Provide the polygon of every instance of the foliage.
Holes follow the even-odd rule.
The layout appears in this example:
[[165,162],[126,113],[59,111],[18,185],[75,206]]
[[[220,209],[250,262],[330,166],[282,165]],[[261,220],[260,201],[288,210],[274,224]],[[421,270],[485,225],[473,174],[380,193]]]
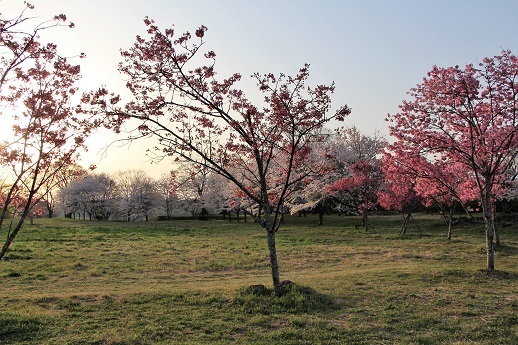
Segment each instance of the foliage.
[[[486,58],[476,66],[471,64],[463,68],[458,66],[445,68],[433,67],[421,84],[411,89],[409,93],[412,99],[401,104],[399,114],[389,115],[390,133],[396,140],[389,149],[397,160],[405,166],[432,174],[428,181],[443,182],[445,178],[436,176],[454,170],[454,174],[448,176],[465,181],[472,181],[476,188],[477,197],[483,209],[486,228],[487,270],[494,270],[494,227],[492,222],[493,204],[495,198],[502,192],[498,187],[505,183],[507,169],[512,165],[518,152],[518,128],[516,124],[518,113],[518,58],[509,51],[503,51],[500,55],[493,58]],[[463,199],[462,191],[471,191],[465,188],[455,188],[456,197]],[[452,182],[443,185],[450,187]]]
[[145,38],[138,36],[133,46],[122,53],[123,60],[118,69],[128,78],[127,87],[132,95],[132,100],[122,106],[120,97],[102,88],[93,94],[85,95],[83,99],[106,115],[104,124],[118,132],[123,128],[123,124],[130,119],[139,121],[138,132],[130,134],[129,141],[141,137],[154,137],[157,141],[157,159],[169,156],[204,167],[229,180],[257,206],[257,212],[251,216],[266,230],[267,236],[273,285],[277,293],[280,281],[275,243],[275,235],[280,226],[285,208],[284,202],[291,189],[313,171],[313,163],[307,160],[311,152],[312,143],[321,139],[317,134],[324,124],[333,119],[342,120],[351,112],[346,106],[340,108],[333,114],[329,114],[334,84],[306,87],[309,76],[309,65],[304,65],[295,76],[255,73],[253,78],[264,97],[263,105],[254,105],[236,85],[242,77],[238,72],[223,80],[218,80],[215,67],[216,55],[213,51],[201,52],[207,28],[201,25],[195,32],[195,38],[188,32],[179,35],[172,29],[161,30],[152,20],[146,17],[144,21],[148,32]]
[[[76,114],[73,104],[73,96],[78,90],[75,84],[80,77],[80,66],[71,64],[68,59],[58,55],[57,48],[54,44],[41,45],[38,41],[40,31],[66,21],[66,16],[62,15],[57,16],[49,23],[36,24],[32,31],[24,31],[22,24],[33,19],[25,16],[24,11],[14,19],[0,19],[0,52],[2,56],[1,82],[3,87],[0,100],[3,118],[11,112],[14,122],[12,126],[12,138],[0,144],[0,168],[8,172],[9,188],[1,194],[0,227],[14,206],[16,212],[11,215],[19,215],[18,221],[7,229],[6,239],[0,251],[0,259],[2,258],[19,231],[25,219],[44,196],[60,183],[59,172],[65,170],[77,160],[79,152],[84,148],[84,140],[96,127],[98,122],[90,121],[90,117]],[[26,4],[27,9],[32,9],[31,5]]]

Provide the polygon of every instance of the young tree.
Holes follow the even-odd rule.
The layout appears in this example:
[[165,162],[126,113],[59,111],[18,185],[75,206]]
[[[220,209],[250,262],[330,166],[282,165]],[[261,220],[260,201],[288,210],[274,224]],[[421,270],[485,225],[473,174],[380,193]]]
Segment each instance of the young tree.
[[63,200],[63,205],[65,213],[75,217],[76,213],[85,220],[88,214],[90,220],[96,219],[105,220],[109,220],[114,214],[117,208],[117,204],[116,183],[113,178],[106,174],[92,174],[79,179],[75,180],[67,186],[60,190],[60,194]]
[[377,195],[383,181],[383,177],[379,163],[375,158],[371,160],[360,160],[352,164],[350,170],[351,176],[342,178],[327,186],[325,190],[339,200],[340,203],[347,211],[356,213],[362,216],[362,225],[367,232],[368,230],[368,212],[374,210],[378,204]]
[[486,270],[495,269],[494,255],[493,205],[495,186],[501,185],[506,171],[514,160],[518,152],[518,86],[518,58],[509,51],[503,51],[501,55],[485,59],[477,65],[467,65],[464,69],[457,66],[446,68],[433,67],[423,82],[409,91],[412,100],[403,102],[400,106],[401,112],[388,116],[390,134],[397,139],[396,146],[407,155],[420,156],[425,161],[438,160],[448,164],[459,164],[462,170],[470,172],[476,182],[478,195],[483,209],[486,239]]
[[[18,99],[22,100],[25,111],[15,117],[17,121],[13,128],[13,134],[16,140],[3,148],[1,165],[10,167],[12,179],[11,191],[7,193],[7,200],[0,215],[0,226],[3,221],[10,198],[16,192],[26,200],[26,204],[21,213],[19,222],[10,233],[0,253],[0,258],[3,256],[20,229],[32,206],[44,196],[44,185],[51,189],[57,184],[56,177],[59,172],[74,163],[80,150],[84,148],[84,138],[91,132],[93,124],[86,120],[75,116],[70,98],[75,91],[74,82],[78,79],[79,71],[79,66],[71,65],[63,58],[55,56],[47,60],[36,60],[35,65],[26,72],[18,71],[21,81],[19,88],[11,87],[13,94],[7,99],[14,104]],[[18,107],[14,111],[19,112]]]
[[[13,227],[9,227],[5,242],[0,251],[0,259],[3,257],[32,209],[45,194],[42,186],[53,188],[52,184],[58,172],[72,164],[77,158],[78,153],[83,147],[84,139],[97,124],[75,113],[71,98],[78,89],[73,84],[79,79],[80,66],[70,64],[67,59],[58,55],[56,44],[41,45],[38,40],[41,31],[54,26],[61,26],[66,20],[66,15],[55,16],[53,20],[36,25],[32,30],[23,31],[32,18],[25,16],[25,9],[19,16],[12,19],[0,18],[0,106],[3,119],[11,113],[14,121],[12,139],[0,145],[0,165],[10,171],[10,186],[5,194],[0,215],[0,229],[11,204],[15,199],[23,201],[19,213],[19,219]],[[28,9],[32,9],[32,5],[26,4]]]
[[263,108],[254,105],[235,85],[242,77],[237,73],[221,81],[216,80],[215,62],[216,53],[209,51],[200,56],[207,28],[203,26],[196,30],[194,39],[189,32],[177,36],[173,29],[160,30],[151,19],[145,18],[149,38],[138,37],[133,47],[122,53],[124,60],[120,65],[120,70],[128,79],[127,85],[134,99],[123,107],[117,106],[121,98],[102,89],[90,98],[91,103],[102,108],[107,114],[107,124],[119,132],[123,123],[130,119],[138,120],[140,136],[152,136],[158,139],[157,145],[161,152],[204,166],[232,181],[244,193],[257,204],[261,211],[253,215],[258,223],[266,230],[273,286],[277,296],[282,293],[275,237],[281,221],[285,198],[291,187],[302,179],[306,168],[304,160],[310,152],[310,142],[315,140],[315,132],[331,119],[341,120],[350,113],[348,107],[342,107],[333,115],[329,116],[330,96],[335,87],[321,85],[309,89],[305,85],[309,75],[309,66],[305,65],[295,77],[253,74],[260,91],[265,94]]
[[63,169],[58,169],[57,173],[51,180],[47,180],[42,187],[42,198],[45,204],[48,218],[52,218],[56,210],[56,207],[59,207],[60,201],[58,197],[59,191],[67,186],[73,181],[85,177],[88,173],[86,169],[77,164],[71,164],[70,166]]
[[384,152],[381,167],[384,177],[382,188],[378,192],[378,199],[380,206],[388,210],[394,210],[400,212],[403,216],[404,221],[399,235],[404,235],[406,231],[413,212],[421,205],[423,205],[423,197],[419,195],[415,189],[416,185],[416,176],[412,174],[408,173],[407,169],[395,160],[393,155],[388,152]]

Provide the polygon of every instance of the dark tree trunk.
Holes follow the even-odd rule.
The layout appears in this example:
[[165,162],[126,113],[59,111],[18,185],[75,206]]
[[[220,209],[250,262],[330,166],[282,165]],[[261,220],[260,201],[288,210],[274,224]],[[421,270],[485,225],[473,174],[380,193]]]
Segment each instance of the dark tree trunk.
[[448,225],[447,239],[450,240],[452,239],[453,228],[452,223],[453,217],[449,216],[448,218],[447,216],[447,227]]
[[14,240],[16,236],[21,228],[29,212],[31,200],[32,200],[32,196],[30,196],[26,206],[20,217],[16,226],[12,232],[8,233],[7,239],[6,240],[0,251],[0,260],[4,257],[8,249]]
[[[493,217],[491,197],[491,188],[490,183],[486,182],[486,186],[483,192],[482,199],[482,206],[483,210],[485,227],[486,235],[486,269],[489,271],[493,271],[495,268],[494,247],[495,249],[494,236],[495,232],[493,226]],[[486,181],[490,181],[487,177]]]
[[318,211],[319,221],[318,225],[323,225],[323,218],[325,211],[323,207],[322,206],[318,206]]
[[405,235],[407,230],[408,225],[411,215],[411,213],[407,213],[409,214],[403,214],[403,217],[404,221],[401,229],[399,235]]

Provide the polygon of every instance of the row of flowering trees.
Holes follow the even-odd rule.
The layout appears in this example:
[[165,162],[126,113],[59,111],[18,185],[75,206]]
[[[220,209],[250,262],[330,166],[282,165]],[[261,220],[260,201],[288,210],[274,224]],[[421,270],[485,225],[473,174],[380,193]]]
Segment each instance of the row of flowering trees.
[[[411,100],[402,102],[400,113],[388,116],[390,134],[396,139],[384,152],[384,167],[371,155],[360,156],[340,173],[341,160],[331,153],[323,126],[331,120],[343,120],[351,112],[347,106],[339,108],[335,114],[328,114],[331,108],[330,97],[335,85],[305,86],[309,76],[309,65],[305,65],[296,76],[253,74],[259,90],[264,95],[263,102],[252,102],[236,85],[242,76],[237,73],[223,79],[218,78],[216,70],[216,55],[212,50],[202,52],[207,28],[202,25],[192,36],[188,31],[180,35],[172,29],[161,30],[150,18],[145,18],[147,37],[138,36],[134,45],[123,53],[119,70],[125,76],[132,99],[124,104],[120,96],[102,88],[84,98],[93,111],[105,114],[104,125],[120,133],[127,121],[138,121],[138,133],[130,133],[129,140],[141,137],[152,137],[157,139],[156,157],[172,156],[208,170],[230,181],[239,194],[254,206],[252,212],[242,207],[266,230],[275,294],[281,293],[275,238],[282,221],[282,216],[289,204],[323,208],[330,198],[355,209],[363,215],[363,225],[367,226],[366,214],[379,201],[387,202],[386,206],[409,213],[421,197],[428,205],[439,205],[445,215],[454,204],[476,199],[482,208],[486,225],[487,270],[494,270],[494,203],[509,180],[507,174],[518,152],[517,99],[516,71],[518,67],[517,57],[506,51],[475,66],[444,68],[434,67],[422,83],[409,91]],[[382,168],[389,182],[382,186]],[[329,172],[338,173],[340,179],[330,178]]]
[[[476,66],[444,68],[434,67],[422,83],[409,91],[411,99],[402,103],[400,112],[388,117],[390,133],[396,140],[388,146],[380,137],[364,136],[353,128],[330,135],[322,128],[331,121],[343,121],[351,110],[345,105],[332,111],[331,96],[335,90],[334,84],[308,87],[309,65],[304,65],[294,76],[254,73],[252,77],[262,98],[248,98],[237,84],[243,77],[237,72],[223,79],[216,73],[216,53],[204,49],[207,27],[201,26],[193,33],[178,34],[173,28],[161,29],[149,18],[145,17],[146,36],[137,36],[133,46],[123,52],[119,70],[124,76],[131,99],[126,102],[116,93],[101,87],[97,91],[84,94],[73,108],[74,83],[79,77],[79,66],[58,55],[55,45],[40,45],[37,40],[39,31],[66,21],[65,15],[58,15],[50,22],[37,25],[33,32],[17,29],[30,18],[23,15],[1,21],[0,101],[15,111],[14,139],[1,143],[1,165],[12,170],[11,181],[3,194],[0,224],[16,195],[25,197],[19,224],[9,232],[0,259],[38,198],[43,198],[59,180],[56,174],[74,163],[87,135],[100,124],[119,133],[137,122],[136,130],[129,134],[128,141],[150,136],[156,139],[154,150],[157,159],[171,157],[190,167],[170,174],[165,189],[168,194],[179,195],[184,187],[191,190],[192,214],[204,209],[204,197],[214,202],[223,190],[227,191],[221,202],[251,217],[265,229],[275,294],[282,294],[276,247],[276,235],[286,210],[317,210],[322,217],[331,202],[338,211],[363,214],[362,226],[367,227],[367,213],[378,204],[410,214],[419,203],[439,205],[445,216],[456,203],[468,210],[467,200],[478,201],[483,212],[486,230],[487,270],[494,270],[494,201],[506,195],[511,184],[510,172],[518,152],[517,99],[518,58],[507,51]],[[96,175],[74,182],[75,191],[63,194],[71,213],[87,213],[93,217],[108,218],[113,214],[104,202],[114,184],[106,176]],[[155,189],[144,178],[117,182],[118,216],[128,220],[149,217],[149,193]],[[72,197],[89,194],[90,206],[83,205]],[[89,187],[93,182],[101,186],[95,195]]]

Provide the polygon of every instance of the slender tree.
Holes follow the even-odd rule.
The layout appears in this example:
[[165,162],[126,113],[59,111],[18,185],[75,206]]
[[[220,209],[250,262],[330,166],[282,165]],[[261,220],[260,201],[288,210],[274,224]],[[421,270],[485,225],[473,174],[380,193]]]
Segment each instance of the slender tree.
[[[21,217],[13,229],[9,229],[7,238],[0,252],[1,259],[17,234],[31,209],[48,191],[58,185],[57,175],[76,161],[80,150],[84,148],[84,139],[96,126],[85,118],[76,116],[70,99],[76,90],[74,83],[79,77],[79,66],[69,64],[67,60],[56,55],[35,60],[34,66],[26,71],[17,70],[20,80],[18,87],[10,86],[12,93],[6,100],[13,104],[16,122],[13,126],[14,141],[2,148],[0,165],[10,168],[12,183],[0,214],[0,227],[5,217],[10,201],[16,194],[26,201],[23,208],[19,213]],[[19,99],[24,104],[18,104]]]
[[207,28],[203,26],[196,30],[194,37],[188,32],[177,36],[173,29],[160,30],[151,19],[145,18],[148,38],[138,36],[133,47],[122,53],[124,60],[120,65],[120,71],[128,78],[127,86],[134,99],[124,106],[117,106],[121,98],[101,88],[95,95],[86,96],[94,106],[100,106],[107,116],[107,125],[119,132],[124,122],[130,119],[139,121],[138,133],[131,137],[151,136],[157,138],[157,148],[164,154],[178,157],[206,167],[230,180],[258,206],[259,211],[252,215],[266,231],[274,291],[278,296],[282,293],[275,237],[280,225],[286,196],[292,186],[304,178],[309,167],[305,165],[305,159],[310,152],[310,143],[319,138],[314,135],[330,119],[343,120],[350,110],[345,106],[338,109],[335,114],[328,115],[331,105],[330,95],[334,90],[334,85],[321,85],[311,88],[305,86],[309,75],[309,66],[305,65],[296,76],[254,74],[259,90],[265,94],[262,108],[255,105],[235,85],[242,77],[237,73],[221,81],[216,80],[215,61],[216,54],[212,51],[200,53]]
[[384,179],[382,187],[378,192],[378,199],[380,206],[388,210],[394,210],[403,214],[403,224],[399,235],[405,235],[409,222],[412,218],[412,214],[419,206],[423,205],[424,201],[423,197],[419,195],[415,189],[417,177],[413,174],[408,173],[407,169],[396,161],[390,153],[384,151],[381,168],[383,173]]
[[368,230],[368,212],[374,210],[378,204],[377,195],[383,181],[383,177],[379,163],[376,159],[369,160],[360,160],[351,165],[350,172],[351,176],[342,178],[327,186],[326,191],[338,199],[343,208],[348,211],[362,216],[362,225],[367,232]]

